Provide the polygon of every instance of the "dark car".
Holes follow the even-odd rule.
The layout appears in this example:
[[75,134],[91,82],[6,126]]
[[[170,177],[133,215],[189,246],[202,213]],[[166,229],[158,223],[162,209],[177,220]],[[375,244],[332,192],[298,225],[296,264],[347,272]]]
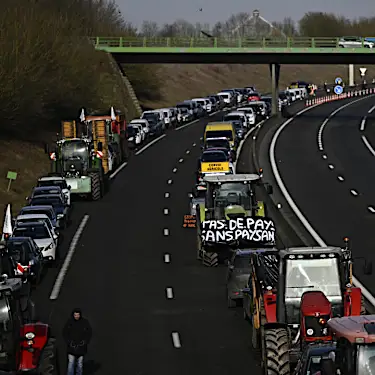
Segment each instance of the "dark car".
[[48,194],[50,195],[42,195],[33,197],[30,202],[30,206],[38,206],[42,205],[46,206],[52,206],[55,212],[57,219],[59,222],[59,228],[65,228],[69,223],[69,208],[63,200],[60,195]]
[[242,291],[248,284],[249,279],[251,271],[250,262],[250,250],[237,250],[230,260],[227,263],[228,268],[227,271],[227,301],[228,307],[236,307],[238,301],[243,299],[243,293]]
[[66,204],[67,200],[60,187],[58,186],[44,186],[40,187],[34,187],[29,197],[27,197],[29,203],[31,199],[37,196],[54,194],[52,195],[60,195],[64,202],[65,202]]
[[22,237],[12,236],[7,240],[6,246],[8,253],[14,261],[15,275],[22,278],[24,272],[22,268],[25,270],[29,268],[28,275],[30,277],[30,281],[37,283],[39,283],[42,273],[44,265],[44,262],[42,253],[32,238],[26,237]]
[[210,100],[212,107],[212,112],[217,111],[219,108],[219,103],[218,99],[217,99],[213,96],[209,96],[208,99]]
[[59,225],[56,214],[52,206],[50,205],[36,205],[34,206],[26,206],[22,208],[19,214],[20,215],[44,214],[46,214],[49,218],[54,228],[58,228],[60,226]]
[[163,132],[163,126],[162,122],[155,118],[149,118],[148,120],[150,128],[149,135],[152,136],[160,136]]
[[228,139],[223,137],[224,138],[207,138],[202,149],[203,150],[215,149],[217,148],[225,150],[228,154],[232,162],[236,160],[236,153],[235,151],[231,149],[230,144]]

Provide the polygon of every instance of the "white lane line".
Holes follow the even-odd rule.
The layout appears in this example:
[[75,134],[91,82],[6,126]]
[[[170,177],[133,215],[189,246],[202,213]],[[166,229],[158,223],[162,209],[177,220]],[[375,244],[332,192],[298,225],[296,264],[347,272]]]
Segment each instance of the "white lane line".
[[[299,112],[293,117],[289,119],[280,126],[274,135],[271,142],[269,153],[271,163],[271,167],[277,183],[281,191],[289,205],[306,229],[315,240],[319,246],[324,247],[328,246],[312,226],[302,213],[292,198],[283,181],[279,172],[276,160],[275,153],[275,149],[277,141],[282,131],[298,116],[320,105],[321,104],[317,104],[310,107],[306,108]],[[363,296],[375,307],[375,298],[354,275],[353,277],[353,282],[355,286],[359,287],[362,291]]]
[[179,161],[179,163],[182,163],[183,162],[183,158],[180,158]]
[[375,106],[374,106],[367,112],[370,114],[375,110]]
[[334,165],[330,164],[328,165],[329,169],[333,170],[334,169]]
[[182,126],[175,129],[177,131],[179,131],[199,121],[199,119],[197,119],[193,121]]
[[166,288],[166,293],[167,299],[173,299],[173,289],[171,287],[167,287],[169,288]]
[[113,179],[122,169],[126,167],[128,163],[126,162],[125,162],[119,166],[109,177],[111,179]]
[[58,298],[63,282],[76,249],[76,247],[82,234],[85,227],[89,219],[89,215],[85,215],[78,228],[70,244],[69,250],[63,264],[57,277],[50,296],[50,300],[55,300]]
[[135,153],[136,156],[140,154],[157,142],[167,136],[165,135],[167,134],[163,134],[146,145]]
[[164,210],[164,215],[168,215],[169,214],[169,210],[170,209],[166,208]]
[[165,198],[169,198],[170,196],[170,195],[167,191],[164,196]]
[[358,196],[358,192],[356,190],[352,189],[351,191],[350,189],[350,193],[354,196]]
[[322,155],[322,158],[326,160],[327,159],[327,155],[323,154],[325,155]]
[[175,173],[177,172],[177,168],[174,168],[172,172]]
[[365,127],[367,118],[366,116],[362,119],[360,127],[360,131],[364,131],[365,129]]
[[164,261],[165,263],[169,263],[171,262],[171,258],[170,254],[166,253],[165,255],[164,253]]
[[343,176],[339,176],[337,177],[339,181],[344,181],[344,177]]
[[187,149],[186,154],[189,154],[190,152],[190,150],[188,150]]
[[181,348],[181,344],[179,334],[178,332],[172,332],[172,338],[173,344],[175,348]]
[[372,147],[370,143],[367,139],[366,136],[363,135],[361,136],[362,140],[367,148],[371,153],[374,157],[375,155],[375,151],[373,147]]
[[171,179],[167,181],[168,184],[172,184],[173,180]]
[[[324,151],[323,137],[323,133],[326,126],[329,121],[339,112],[347,107],[356,103],[360,101],[368,98],[373,95],[369,95],[371,96],[366,96],[356,100],[354,100],[338,108],[329,115],[324,121],[321,125],[318,132],[318,147],[320,151]],[[308,108],[312,108],[314,107],[310,107]]]
[[163,230],[164,236],[168,236],[169,234],[169,229],[166,228]]
[[221,111],[217,111],[212,113],[208,116],[212,116],[218,113],[219,112]]
[[368,210],[372,213],[375,213],[375,208],[371,206],[368,206]]
[[193,143],[192,146],[195,147],[196,145],[196,143]]

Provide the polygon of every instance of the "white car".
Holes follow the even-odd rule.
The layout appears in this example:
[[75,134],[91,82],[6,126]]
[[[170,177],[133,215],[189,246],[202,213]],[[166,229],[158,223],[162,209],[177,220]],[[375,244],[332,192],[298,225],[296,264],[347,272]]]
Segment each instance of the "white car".
[[140,124],[133,124],[132,126],[138,129],[139,129],[139,131],[141,135],[141,142],[145,142],[144,141],[146,137],[146,135],[143,129],[143,126]]
[[53,186],[57,186],[61,188],[63,194],[66,200],[67,205],[70,206],[71,202],[71,191],[70,193],[71,188],[67,183],[65,178],[64,177],[56,176],[46,176],[44,177],[40,177],[37,182],[37,187]]
[[55,239],[52,233],[45,222],[29,222],[16,225],[12,235],[15,237],[28,237],[32,238],[38,247],[41,251],[44,259],[51,261],[56,260],[57,246],[57,239]]
[[220,92],[216,94],[221,97],[222,97],[225,104],[230,104],[231,102],[232,95],[228,92]]
[[249,107],[241,107],[243,108],[238,108],[237,111],[245,114],[247,118],[248,124],[250,126],[252,125],[253,127],[256,123],[256,115],[254,112],[253,108]]
[[339,43],[339,47],[342,48],[362,48],[362,46],[366,48],[374,48],[374,43],[372,42],[367,41],[360,37],[356,37],[349,36],[340,38]]
[[149,122],[145,119],[134,119],[128,124],[131,125],[135,124],[138,125],[142,125],[143,130],[147,137],[150,131],[150,127]]
[[236,120],[242,120],[246,128],[249,128],[249,124],[248,123],[246,114],[240,111],[232,111],[234,112],[230,112],[224,116],[224,121],[230,121],[231,119],[235,121]]
[[163,108],[159,111],[162,111],[164,116],[164,121],[167,127],[168,128],[172,123],[172,119],[173,115],[171,110],[168,108]]
[[59,236],[59,232],[54,228],[52,223],[49,217],[45,214],[26,214],[24,215],[18,215],[15,220],[15,225],[24,223],[33,222],[41,222],[45,223],[52,234],[54,239],[58,241]]
[[163,111],[159,110],[151,110],[149,111],[144,111],[141,116],[141,119],[145,118],[146,120],[147,118],[147,116],[154,114],[158,116],[158,119],[164,123],[165,124],[164,118],[164,114]]
[[127,130],[128,134],[128,142],[130,142],[134,144],[136,146],[141,144],[142,142],[142,135],[140,130],[139,127],[135,126],[128,126]]

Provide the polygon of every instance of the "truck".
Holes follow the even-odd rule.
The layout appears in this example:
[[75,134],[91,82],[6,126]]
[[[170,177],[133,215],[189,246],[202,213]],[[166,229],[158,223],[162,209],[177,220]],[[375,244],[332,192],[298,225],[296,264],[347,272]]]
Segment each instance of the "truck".
[[48,153],[51,161],[51,173],[55,175],[62,175],[66,180],[71,194],[87,197],[95,201],[100,199],[105,193],[109,186],[109,175],[119,166],[128,159],[128,149],[126,133],[126,124],[124,116],[118,110],[114,116],[102,114],[97,112],[82,118],[80,122],[74,120],[70,121],[62,121],[61,126],[61,134],[55,144],[51,147],[47,144],[44,151]]

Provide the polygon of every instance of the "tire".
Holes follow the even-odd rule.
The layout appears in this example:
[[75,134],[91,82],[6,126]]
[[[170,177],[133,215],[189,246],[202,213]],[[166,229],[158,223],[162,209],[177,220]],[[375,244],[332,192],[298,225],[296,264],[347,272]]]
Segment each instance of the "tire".
[[39,363],[38,370],[38,374],[43,375],[56,375],[59,373],[59,369],[57,367],[57,360],[56,339],[52,338],[49,338],[46,344],[41,353]]
[[102,195],[102,185],[99,172],[91,172],[88,174],[91,179],[91,199],[94,201],[96,201],[100,199]]
[[265,349],[265,368],[264,375],[290,375],[289,346],[289,338],[288,331],[283,328],[275,328],[271,329],[265,330],[265,337],[264,341]]

